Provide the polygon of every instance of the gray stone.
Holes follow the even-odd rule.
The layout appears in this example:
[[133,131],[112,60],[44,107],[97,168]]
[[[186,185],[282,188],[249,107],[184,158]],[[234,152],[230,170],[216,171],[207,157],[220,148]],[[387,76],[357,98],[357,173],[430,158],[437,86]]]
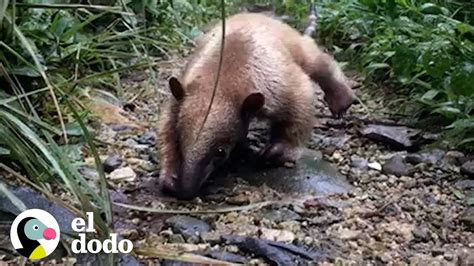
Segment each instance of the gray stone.
[[448,164],[459,166],[466,162],[467,159],[463,153],[458,151],[449,151],[445,154],[444,159]]
[[400,155],[395,155],[390,159],[383,165],[382,170],[385,174],[389,174],[397,176],[404,176],[409,175],[410,172],[408,167],[405,163],[403,159]]
[[461,167],[461,173],[470,177],[474,177],[474,160],[472,160],[465,162]]
[[416,148],[417,144],[415,140],[419,135],[421,131],[403,126],[391,126],[381,125],[369,124],[360,131],[362,135],[370,139],[381,142],[396,150],[404,150]]
[[[75,216],[74,214],[67,209],[49,200],[40,194],[33,190],[28,187],[12,187],[8,189],[17,197],[22,201],[27,209],[31,209],[36,208],[46,211],[56,218],[61,232],[64,233],[74,233],[71,227],[71,223]],[[11,214],[18,215],[20,212],[7,198],[0,194],[0,211],[6,212]]]
[[455,183],[455,186],[461,189],[463,189],[465,190],[474,188],[474,180],[460,180]]
[[169,218],[165,221],[168,226],[172,227],[173,231],[182,235],[190,242],[198,242],[200,237],[202,234],[210,231],[210,227],[207,223],[203,221],[189,216],[177,215]]
[[107,157],[103,163],[103,167],[105,172],[109,173],[120,167],[123,161],[119,154],[112,154]]
[[434,150],[412,154],[408,154],[405,158],[406,163],[415,164],[424,163],[434,165],[438,164],[445,154],[445,151],[437,149],[432,149]]
[[363,170],[367,170],[368,168],[368,164],[369,164],[368,160],[358,156],[354,155],[355,156],[351,156],[351,166],[354,168]]
[[143,134],[143,135],[138,138],[138,143],[142,144],[151,145],[155,145],[156,143],[156,139],[157,137],[155,132],[153,131],[148,131]]
[[125,146],[133,148],[134,147],[140,144],[132,138],[129,138],[125,140],[124,143]]

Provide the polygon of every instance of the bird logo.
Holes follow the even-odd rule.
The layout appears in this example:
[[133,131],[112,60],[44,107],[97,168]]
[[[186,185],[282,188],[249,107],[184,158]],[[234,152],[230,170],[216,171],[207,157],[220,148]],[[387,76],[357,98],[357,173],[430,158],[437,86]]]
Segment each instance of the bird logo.
[[30,209],[23,212],[14,219],[10,232],[10,235],[13,246],[19,254],[32,260],[39,260],[44,258],[51,254],[56,248],[59,242],[59,237],[60,233],[59,226],[56,220],[52,215],[45,211],[40,209]]

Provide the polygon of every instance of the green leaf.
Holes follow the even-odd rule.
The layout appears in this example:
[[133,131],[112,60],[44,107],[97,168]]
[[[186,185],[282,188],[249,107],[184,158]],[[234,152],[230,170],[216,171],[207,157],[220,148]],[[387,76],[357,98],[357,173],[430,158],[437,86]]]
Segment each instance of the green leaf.
[[468,24],[464,23],[458,23],[456,27],[461,33],[462,34],[470,33],[474,33],[474,27]]
[[420,8],[420,12],[424,13],[425,14],[443,14],[443,11],[440,6],[437,5],[433,3],[424,3]]
[[456,69],[451,77],[451,82],[450,87],[453,92],[457,95],[461,95],[468,96],[474,95],[474,64],[466,62],[462,67]]
[[465,196],[464,195],[462,192],[456,189],[452,189],[453,194],[459,199],[464,199]]
[[2,195],[8,199],[18,210],[18,214],[21,212],[25,211],[27,209],[24,203],[10,191],[8,189],[4,183],[0,181],[0,195]]
[[392,66],[395,76],[396,74],[400,78],[410,79],[410,76],[415,72],[417,68],[417,64],[418,52],[412,48],[405,45],[401,45],[395,49],[395,53],[393,57],[391,57]]
[[81,127],[80,127],[79,123],[75,122],[73,123],[69,123],[65,125],[66,131],[66,132],[68,135],[69,136],[73,136],[78,137],[83,136],[83,132]]
[[0,156],[9,155],[10,155],[11,152],[9,152],[11,151],[2,147],[0,147]]
[[433,110],[431,113],[438,113],[444,116],[449,119],[453,119],[459,116],[460,115],[462,115],[462,111],[457,108],[449,106],[443,106]]
[[421,98],[421,100],[428,101],[432,101],[435,97],[441,93],[439,90],[435,90],[434,89],[427,91]]

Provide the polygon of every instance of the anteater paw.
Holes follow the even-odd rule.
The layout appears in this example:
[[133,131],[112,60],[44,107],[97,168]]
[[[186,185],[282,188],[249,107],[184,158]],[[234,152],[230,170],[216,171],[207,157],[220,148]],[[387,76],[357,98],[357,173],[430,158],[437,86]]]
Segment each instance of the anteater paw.
[[161,171],[160,174],[159,178],[159,182],[160,190],[161,190],[165,192],[172,193],[176,192],[177,181],[178,177],[176,173],[169,171]]
[[290,168],[294,166],[296,162],[299,157],[299,149],[285,141],[281,141],[277,142],[274,142],[266,146],[260,153],[260,157],[262,162],[267,165],[282,166]]

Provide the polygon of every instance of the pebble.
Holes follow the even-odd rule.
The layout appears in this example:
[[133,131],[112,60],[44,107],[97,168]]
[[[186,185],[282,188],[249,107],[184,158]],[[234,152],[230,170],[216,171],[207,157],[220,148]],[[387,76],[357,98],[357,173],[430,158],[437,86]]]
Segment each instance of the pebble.
[[388,161],[383,165],[382,170],[384,173],[399,176],[409,175],[409,169],[407,165],[404,162],[402,157],[398,155],[395,155]]
[[196,218],[188,216],[178,215],[167,219],[165,222],[167,225],[172,227],[174,232],[181,234],[186,239],[191,242],[195,243],[199,241],[200,236],[204,233],[210,231],[210,226],[205,222]]
[[473,178],[474,178],[474,160],[472,160],[464,163],[461,167],[461,173],[468,176],[468,177]]
[[368,167],[374,170],[381,171],[382,169],[382,167],[380,163],[376,162],[371,162],[373,163],[368,163]]
[[107,157],[103,163],[104,172],[109,173],[120,167],[123,162],[122,158],[117,154],[112,154]]
[[157,137],[155,132],[153,131],[148,131],[143,134],[143,135],[138,138],[137,142],[141,144],[150,145],[155,145]]
[[264,228],[259,229],[260,237],[261,238],[272,241],[282,242],[286,242],[290,243],[294,241],[295,237],[295,235],[293,232],[285,230],[270,229]]
[[458,166],[463,165],[461,164],[465,163],[466,158],[464,154],[462,152],[456,151],[449,151],[445,154],[444,159],[445,161],[450,164]]
[[363,170],[367,170],[368,168],[368,164],[369,164],[368,160],[365,159],[361,157],[357,156],[351,156],[351,166],[355,168]]
[[136,174],[132,168],[128,167],[122,167],[124,168],[119,168],[113,171],[109,174],[109,178],[112,180],[117,181],[124,180],[128,181],[132,181],[136,178]]

